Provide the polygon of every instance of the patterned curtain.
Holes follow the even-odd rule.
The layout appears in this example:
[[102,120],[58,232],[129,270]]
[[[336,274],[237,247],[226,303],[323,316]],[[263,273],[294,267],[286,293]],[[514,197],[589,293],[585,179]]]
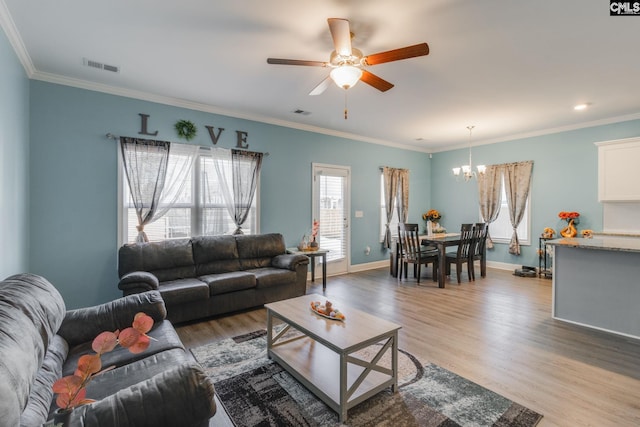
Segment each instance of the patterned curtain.
[[409,200],[409,170],[403,169],[398,169],[398,186],[399,194],[397,194],[397,201],[398,217],[400,222],[406,223],[408,218]]
[[384,166],[383,169],[383,186],[385,203],[386,217],[385,233],[383,241],[384,247],[391,249],[391,238],[390,223],[393,217],[393,211],[397,193],[399,176],[398,169],[388,167]]
[[524,215],[527,201],[530,189],[533,161],[512,163],[503,165],[505,190],[509,210],[510,220],[513,230],[513,234],[509,246],[509,253],[516,255],[520,255],[520,246],[516,230]]
[[[234,222],[236,228],[233,234],[243,234],[241,228],[248,216],[257,186],[258,178],[260,174],[263,153],[253,152],[235,149],[229,150],[220,148],[212,149],[212,155],[217,175],[221,186],[223,196],[227,210]],[[225,168],[229,168],[230,165],[230,170],[225,172]],[[228,181],[230,176],[231,182]]]
[[148,238],[144,230],[145,225],[152,221],[158,209],[160,196],[165,184],[170,145],[168,141],[159,141],[121,137],[120,142],[125,171],[138,220],[136,242],[147,242]]
[[[481,215],[488,228],[490,223],[496,221],[500,212],[502,187],[502,165],[488,165],[484,174],[479,174],[478,180],[479,205]],[[486,245],[487,248],[493,248],[494,244],[489,234],[487,234]]]

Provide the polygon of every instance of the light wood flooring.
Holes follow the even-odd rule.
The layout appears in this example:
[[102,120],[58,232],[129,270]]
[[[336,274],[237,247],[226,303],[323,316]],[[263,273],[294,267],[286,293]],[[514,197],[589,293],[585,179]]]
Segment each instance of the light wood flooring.
[[[358,308],[403,325],[399,335],[400,347],[412,353],[425,363],[431,362],[443,367],[544,415],[539,426],[640,426],[640,341],[617,336],[557,321],[551,318],[551,280],[545,279],[516,277],[507,271],[488,269],[487,277],[468,283],[466,273],[462,272],[462,284],[447,279],[446,289],[440,289],[427,277],[432,271],[424,272],[420,285],[411,279],[400,282],[390,276],[386,268],[328,278],[326,298]],[[266,309],[257,309],[228,316],[177,326],[178,333],[187,347],[193,347],[266,327]],[[317,283],[308,285],[308,293],[322,294],[322,286]]]

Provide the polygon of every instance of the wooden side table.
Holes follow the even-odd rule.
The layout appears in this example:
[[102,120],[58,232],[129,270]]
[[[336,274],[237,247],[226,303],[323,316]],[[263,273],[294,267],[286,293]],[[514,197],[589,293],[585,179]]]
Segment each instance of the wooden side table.
[[315,280],[315,257],[322,257],[322,271],[323,291],[327,290],[326,289],[326,254],[330,251],[325,249],[319,249],[312,251],[302,251],[296,248],[287,248],[287,252],[291,254],[301,254],[309,257],[311,266],[311,281],[314,282]]

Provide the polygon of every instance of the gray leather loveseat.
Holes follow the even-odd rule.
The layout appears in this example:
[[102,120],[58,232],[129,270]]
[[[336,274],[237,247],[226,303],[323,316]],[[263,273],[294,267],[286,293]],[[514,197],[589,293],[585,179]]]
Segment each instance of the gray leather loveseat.
[[125,295],[152,290],[159,290],[167,308],[167,318],[175,323],[231,312],[262,305],[271,302],[306,294],[306,279],[309,260],[307,256],[287,254],[282,234],[273,233],[261,235],[243,235],[205,236],[182,239],[124,245],[119,251],[119,287]]
[[59,378],[73,374],[82,355],[92,353],[91,342],[102,331],[122,330],[130,326],[136,313],[143,312],[153,318],[154,326],[147,334],[154,339],[143,353],[134,354],[120,347],[102,356],[102,367],[116,367],[96,376],[87,386],[87,398],[96,399],[94,403],[78,406],[71,414],[69,426],[137,426],[209,426],[209,420],[216,412],[213,385],[199,365],[185,349],[170,322],[165,320],[165,307],[158,291],[153,291],[130,296],[93,307],[66,311],[64,301],[54,286],[42,277],[31,274],[13,275],[0,283],[0,426],[41,427],[53,414],[56,409],[52,385]]

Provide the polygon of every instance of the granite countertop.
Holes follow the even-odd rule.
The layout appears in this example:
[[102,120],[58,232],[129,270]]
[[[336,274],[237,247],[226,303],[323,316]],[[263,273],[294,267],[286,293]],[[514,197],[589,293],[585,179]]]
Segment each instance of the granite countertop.
[[546,244],[550,245],[571,247],[588,249],[618,251],[633,252],[640,252],[640,238],[634,237],[599,236],[598,236],[591,238],[561,238],[547,241]]

